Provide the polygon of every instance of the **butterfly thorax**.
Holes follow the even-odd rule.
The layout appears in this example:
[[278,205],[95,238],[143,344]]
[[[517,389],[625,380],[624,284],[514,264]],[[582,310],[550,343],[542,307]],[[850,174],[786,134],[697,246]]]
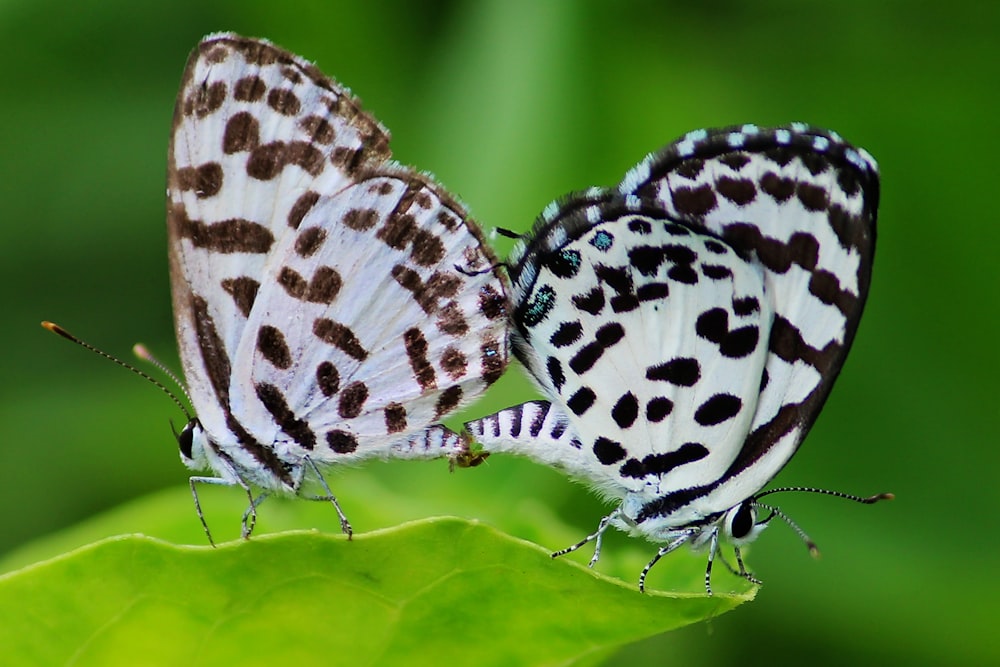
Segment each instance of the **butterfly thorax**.
[[758,522],[754,495],[736,505],[720,511],[710,508],[702,495],[699,500],[677,508],[673,512],[648,516],[648,508],[659,500],[640,493],[631,493],[626,495],[621,504],[611,516],[610,524],[618,529],[658,544],[669,544],[681,538],[693,548],[701,549],[717,536],[732,544],[743,545],[753,541],[768,524],[769,518]]
[[235,440],[227,445],[212,438],[196,417],[188,423],[178,436],[181,459],[185,466],[194,471],[212,471],[229,484],[238,485],[248,484],[267,491],[290,494],[297,494],[302,483],[304,468],[304,452],[293,453],[275,443],[270,447],[261,450],[275,453],[270,466],[263,466],[249,455],[246,447]]

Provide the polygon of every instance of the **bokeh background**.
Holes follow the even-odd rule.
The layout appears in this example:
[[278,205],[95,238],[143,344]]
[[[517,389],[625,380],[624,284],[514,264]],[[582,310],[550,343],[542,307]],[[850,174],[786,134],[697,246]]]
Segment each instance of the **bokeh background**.
[[[795,0],[599,2],[496,0],[477,2],[286,2],[185,0],[139,6],[123,1],[6,0],[0,6],[0,284],[2,297],[0,411],[0,553],[153,490],[187,484],[167,422],[183,419],[168,400],[145,383],[39,329],[37,321],[51,318],[120,357],[139,339],[175,366],[163,219],[165,158],[174,97],[186,56],[204,34],[223,29],[265,37],[310,59],[353,89],[392,132],[396,158],[430,172],[466,202],[482,225],[526,230],[546,202],[573,189],[614,183],[641,157],[690,129],[747,122],[772,125],[798,119],[834,129],[878,158],[884,182],[873,289],[856,343],[841,378],[807,443],[776,481],[867,493],[894,491],[898,500],[871,508],[808,495],[782,497],[782,506],[819,542],[825,557],[815,563],[789,529],[773,526],[755,546],[750,561],[765,582],[757,601],[721,618],[625,649],[610,664],[980,665],[1000,663],[997,511],[1000,505],[997,381],[1000,130],[1000,4],[970,0],[813,3]],[[584,488],[530,463],[493,459],[468,484],[433,468],[377,464],[336,473],[333,484],[370,476],[448,513],[476,517],[555,549],[560,538],[532,533],[530,514],[558,516],[585,535],[606,508]],[[532,389],[514,372],[465,414],[476,416],[526,398]],[[652,546],[619,539],[612,544],[650,554]],[[378,499],[342,499],[346,506]]]

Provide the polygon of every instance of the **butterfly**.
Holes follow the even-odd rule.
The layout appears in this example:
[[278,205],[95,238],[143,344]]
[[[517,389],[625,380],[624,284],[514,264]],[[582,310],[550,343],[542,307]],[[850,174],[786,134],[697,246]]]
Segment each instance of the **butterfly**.
[[[593,188],[549,205],[506,262],[512,283],[512,335],[515,354],[549,400],[528,402],[465,424],[485,452],[509,452],[560,468],[620,502],[585,540],[552,555],[559,556],[594,540],[593,566],[599,558],[602,535],[611,526],[662,545],[639,577],[640,590],[651,567],[663,556],[686,543],[710,550],[704,585],[711,594],[710,573],[720,537],[734,544],[740,576],[759,582],[745,567],[738,547],[752,540],[781,511],[761,502],[761,490],[792,457],[821,410],[854,339],[871,280],[880,181],[875,160],[834,133],[801,124],[768,129],[752,125],[691,132],[635,166],[614,189]],[[869,504],[891,495],[866,498],[833,493]]]
[[437,422],[484,392],[508,364],[507,286],[492,252],[462,206],[428,176],[390,160],[389,132],[363,110],[355,97],[312,64],[266,41],[219,33],[202,40],[187,63],[175,109],[169,150],[167,202],[170,272],[176,333],[187,389],[196,414],[177,436],[182,460],[190,469],[213,473],[189,479],[199,516],[211,540],[198,500],[196,484],[221,484],[242,487],[250,503],[241,528],[245,537],[253,530],[257,507],[270,493],[301,494],[309,481],[335,506],[345,534],[352,529],[320,471],[323,466],[375,458],[425,458],[463,455],[462,439]]

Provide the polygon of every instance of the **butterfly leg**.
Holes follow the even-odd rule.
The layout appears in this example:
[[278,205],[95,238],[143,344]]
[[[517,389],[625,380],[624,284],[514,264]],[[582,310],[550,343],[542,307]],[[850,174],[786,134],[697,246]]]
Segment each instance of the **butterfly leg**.
[[756,585],[762,585],[762,581],[755,577],[753,574],[746,570],[745,566],[739,546],[734,546],[734,549],[738,566],[738,572],[733,572],[736,574]]
[[656,554],[641,572],[638,582],[639,592],[645,592],[645,580],[652,567],[664,556],[670,553],[691,539],[693,533],[689,532],[685,532],[671,541],[659,549]]
[[253,530],[256,520],[256,509],[271,495],[266,492],[261,492],[248,506],[243,515],[242,520],[242,534],[246,539]]
[[[226,478],[216,477],[193,476],[188,479],[196,511],[211,546],[216,546],[201,507],[196,484],[206,484],[220,486],[240,486],[246,492],[249,502],[249,506],[243,517],[241,535],[244,539],[248,539],[253,530],[256,520],[256,509],[250,486],[241,479],[237,477],[235,481]],[[248,514],[250,520],[248,525]]]
[[594,553],[587,567],[593,568],[599,559],[601,550],[603,535],[613,518],[617,517],[618,509],[616,511],[602,518],[596,531],[577,543],[561,550],[552,553],[550,557],[555,558],[567,554],[580,548],[592,541],[596,542]]
[[712,596],[713,594],[711,586],[711,574],[713,563],[718,551],[718,530],[713,530],[710,542],[704,582],[707,595]]
[[739,546],[733,545],[738,567],[734,568],[724,556],[721,548],[715,556],[721,561],[728,571],[735,576],[742,578],[756,585],[762,585],[762,582],[746,569]]
[[309,496],[307,499],[321,501],[329,501],[333,506],[339,518],[341,526],[342,532],[346,534],[349,540],[352,538],[353,532],[352,527],[346,516],[339,505],[337,500],[321,472],[313,460],[309,456],[305,456],[304,460],[316,476],[320,483],[326,495],[320,496]]

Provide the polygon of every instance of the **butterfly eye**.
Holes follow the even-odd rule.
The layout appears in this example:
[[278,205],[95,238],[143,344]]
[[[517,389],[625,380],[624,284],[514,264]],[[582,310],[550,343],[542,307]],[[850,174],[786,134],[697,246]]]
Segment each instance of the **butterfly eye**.
[[728,531],[730,536],[736,540],[741,540],[749,535],[753,529],[756,519],[756,509],[748,502],[743,502],[731,515],[728,525]]
[[177,436],[178,443],[180,451],[183,457],[188,460],[193,459],[193,444],[194,430],[198,423],[197,419],[192,419],[187,423],[183,429]]

